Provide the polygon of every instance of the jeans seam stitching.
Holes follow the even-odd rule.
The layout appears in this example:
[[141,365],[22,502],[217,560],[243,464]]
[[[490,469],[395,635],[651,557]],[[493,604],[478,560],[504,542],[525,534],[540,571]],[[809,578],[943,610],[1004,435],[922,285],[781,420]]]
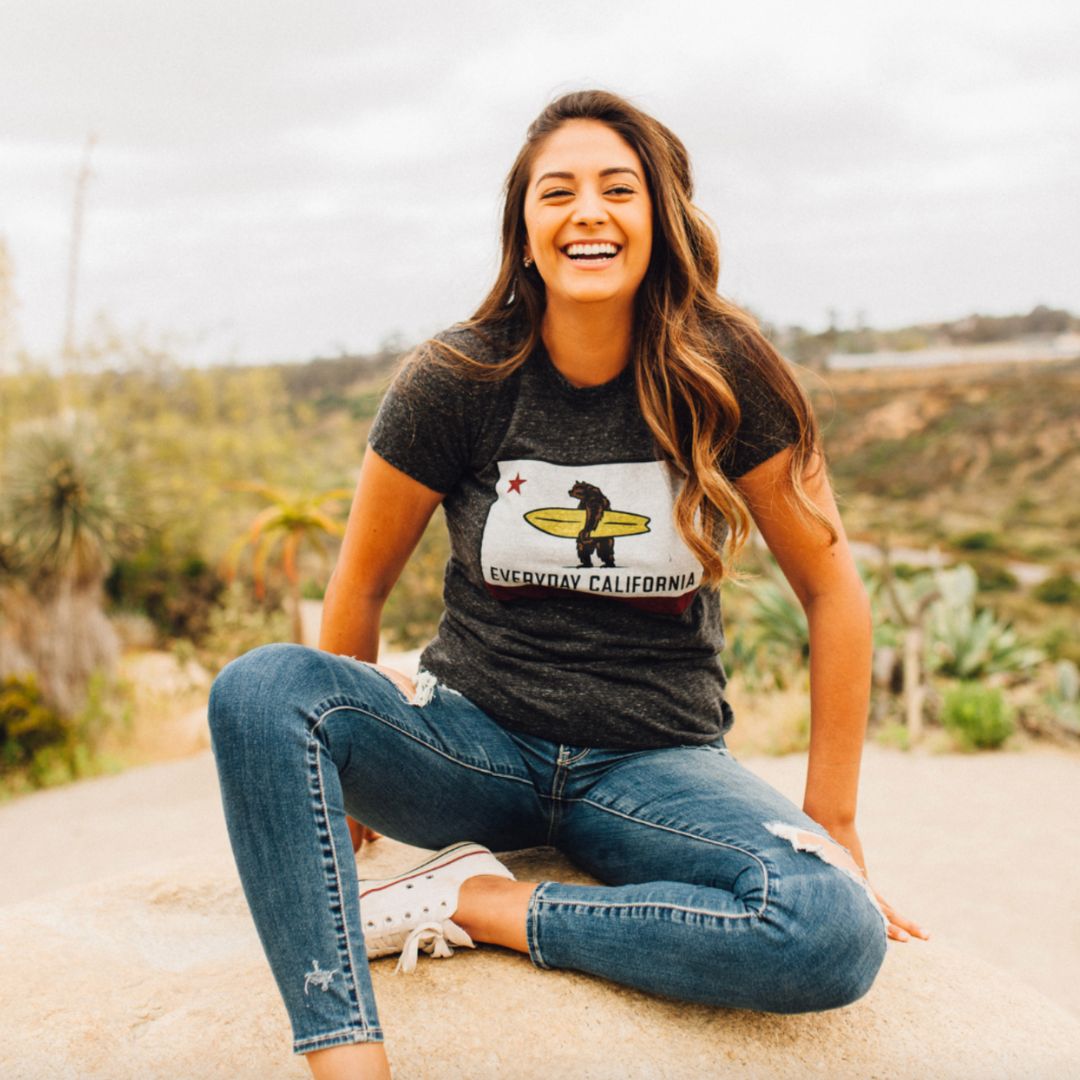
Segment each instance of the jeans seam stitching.
[[754,860],[760,867],[764,879],[763,895],[761,906],[751,914],[762,916],[767,909],[770,885],[768,870],[764,862],[758,855],[739,846],[689,832],[685,830],[663,825],[611,808],[587,798],[565,800],[567,801],[583,803],[596,809],[650,828],[666,831],[715,846],[734,850]]
[[551,794],[552,804],[547,839],[547,845],[552,846],[555,835],[557,823],[561,818],[561,809],[559,804],[562,800],[562,795],[568,776],[563,763],[557,763],[553,779]]
[[333,871],[334,885],[341,914],[341,932],[344,938],[351,985],[351,994],[359,1025],[365,1029],[369,1026],[357,980],[357,971],[351,938],[349,931],[341,880],[341,873],[325,798],[325,788],[322,773],[319,751],[319,742],[313,731],[309,735],[309,754],[314,754],[314,766],[323,821],[330,847],[330,860]]
[[338,705],[330,708],[318,716],[312,728],[313,734],[321,726],[326,718],[338,711],[354,711],[370,717],[418,743],[432,752],[461,767],[502,779],[510,780],[532,786],[529,779],[509,773],[498,772],[465,762],[457,758],[386,718],[366,708],[353,705]]
[[536,905],[561,906],[615,909],[646,908],[681,912],[721,919],[742,919],[759,917],[760,912],[754,911],[739,913],[716,912],[708,910],[687,907],[677,904],[660,901],[633,901],[621,902],[562,900],[549,900],[541,898],[536,900]]

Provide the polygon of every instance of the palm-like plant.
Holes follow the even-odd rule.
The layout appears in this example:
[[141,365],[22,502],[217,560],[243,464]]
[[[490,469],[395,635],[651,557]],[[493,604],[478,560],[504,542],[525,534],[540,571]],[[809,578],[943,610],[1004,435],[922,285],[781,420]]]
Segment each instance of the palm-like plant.
[[226,557],[226,573],[230,580],[235,576],[240,557],[245,549],[252,549],[252,577],[256,596],[262,599],[265,595],[268,568],[280,542],[280,549],[276,557],[288,585],[289,605],[293,640],[300,643],[303,637],[301,620],[299,559],[301,547],[306,540],[324,559],[328,556],[324,536],[341,537],[344,532],[344,524],[331,507],[351,497],[351,489],[340,488],[310,495],[302,495],[266,484],[249,483],[233,485],[234,489],[259,495],[270,503],[256,515],[246,531],[233,542]]
[[85,417],[72,416],[46,422],[26,424],[14,431],[3,463],[0,508],[0,676],[35,674],[49,704],[67,715],[79,709],[92,672],[110,667],[118,651],[117,637],[104,613],[102,584],[114,558],[138,538],[141,528],[123,472],[108,454],[93,424]]
[[133,543],[141,529],[122,475],[109,458],[93,425],[82,417],[27,425],[15,435],[4,469],[3,514],[8,532],[6,559],[15,562],[21,577],[40,591],[50,591],[60,584],[82,588],[99,585],[115,557]]

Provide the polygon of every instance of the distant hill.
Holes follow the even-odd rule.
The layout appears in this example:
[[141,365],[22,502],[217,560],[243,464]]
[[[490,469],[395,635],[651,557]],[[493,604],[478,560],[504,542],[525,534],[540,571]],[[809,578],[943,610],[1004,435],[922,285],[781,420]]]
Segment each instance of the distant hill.
[[1080,361],[1051,364],[996,365],[829,373],[826,381],[808,374],[806,383],[823,428],[834,482],[848,504],[845,514],[849,530],[918,544],[941,543],[972,546],[971,533],[985,534],[977,548],[1015,558],[1080,568]]

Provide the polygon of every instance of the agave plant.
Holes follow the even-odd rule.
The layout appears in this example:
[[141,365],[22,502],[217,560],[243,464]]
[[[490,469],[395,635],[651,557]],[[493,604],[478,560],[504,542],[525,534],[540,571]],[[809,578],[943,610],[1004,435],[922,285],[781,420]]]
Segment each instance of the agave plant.
[[964,680],[972,680],[999,673],[1018,673],[1030,670],[1045,659],[1044,653],[1022,641],[1014,629],[1000,620],[990,610],[977,611],[975,607],[977,584],[976,572],[969,566],[964,564],[947,570],[936,571],[935,578],[940,597],[930,608],[928,629],[929,663],[932,669],[944,675]]
[[770,562],[767,567],[766,576],[753,584],[753,619],[757,628],[759,642],[767,647],[805,659],[809,654],[809,630],[806,615],[790,587],[775,564]]

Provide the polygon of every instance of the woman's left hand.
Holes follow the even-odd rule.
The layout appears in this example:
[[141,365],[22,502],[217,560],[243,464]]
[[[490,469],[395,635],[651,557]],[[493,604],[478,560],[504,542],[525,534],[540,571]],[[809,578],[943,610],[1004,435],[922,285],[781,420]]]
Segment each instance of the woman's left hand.
[[898,941],[907,941],[913,936],[925,940],[929,940],[929,934],[912,921],[899,914],[870,884],[861,843],[853,823],[849,825],[835,826],[827,826],[828,831],[833,838],[849,850],[874,894],[889,923],[887,933],[889,938]]
[[382,835],[363,824],[347,816],[347,822],[353,847],[354,853],[358,853],[364,844],[380,839]]

